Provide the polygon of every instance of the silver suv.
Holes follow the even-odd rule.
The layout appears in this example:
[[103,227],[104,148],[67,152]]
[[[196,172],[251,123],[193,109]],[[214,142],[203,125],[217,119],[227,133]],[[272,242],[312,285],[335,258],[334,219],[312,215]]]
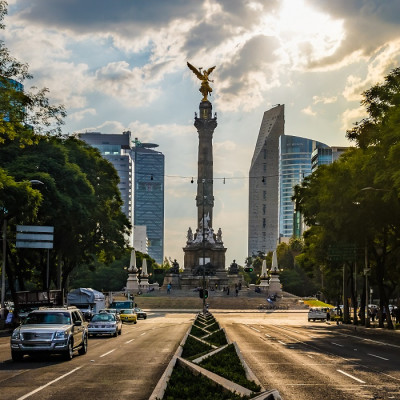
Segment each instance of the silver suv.
[[41,308],[28,314],[20,326],[14,330],[11,336],[11,353],[13,361],[21,361],[25,354],[52,353],[62,354],[65,360],[72,360],[74,350],[78,349],[80,355],[86,354],[88,343],[88,328],[81,311],[75,307],[61,307],[59,308]]

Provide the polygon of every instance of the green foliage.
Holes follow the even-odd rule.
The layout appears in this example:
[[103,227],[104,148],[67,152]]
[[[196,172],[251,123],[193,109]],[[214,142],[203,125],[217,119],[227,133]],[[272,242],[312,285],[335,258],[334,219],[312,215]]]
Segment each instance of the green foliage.
[[220,329],[220,327],[218,323],[219,322],[216,322],[214,323],[209,326],[206,327],[207,331],[212,332],[213,332]]
[[202,367],[221,376],[234,382],[255,392],[259,392],[261,390],[260,386],[251,381],[246,378],[245,371],[236,352],[234,345],[230,343],[226,348],[215,354],[202,360],[199,364]]
[[287,269],[283,270],[280,274],[280,280],[284,290],[288,292],[296,295],[301,297],[304,296],[310,296],[316,294],[317,288],[310,278],[308,278],[303,270],[297,266],[292,269]]
[[192,399],[213,400],[245,400],[250,398],[246,396],[242,397],[230,392],[201,375],[194,375],[187,369],[177,365],[173,370],[164,395],[163,400],[188,400]]
[[208,336],[203,340],[205,340],[211,344],[217,346],[221,346],[227,344],[227,340],[226,337],[225,332],[221,329]]
[[191,335],[201,338],[203,336],[207,334],[205,331],[195,325],[193,325],[190,332]]
[[211,350],[212,348],[211,346],[207,344],[188,336],[188,337],[184,346],[183,347],[182,357],[185,358],[189,359],[191,358],[195,358]]

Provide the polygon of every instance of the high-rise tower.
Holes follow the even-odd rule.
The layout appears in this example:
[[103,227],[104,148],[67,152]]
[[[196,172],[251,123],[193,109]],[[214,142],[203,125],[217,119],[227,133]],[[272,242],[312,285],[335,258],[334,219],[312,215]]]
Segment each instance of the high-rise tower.
[[279,233],[279,137],[284,134],[284,105],[278,105],[264,113],[249,173],[249,214],[248,237],[248,256],[256,254],[260,251],[265,253],[276,250]]

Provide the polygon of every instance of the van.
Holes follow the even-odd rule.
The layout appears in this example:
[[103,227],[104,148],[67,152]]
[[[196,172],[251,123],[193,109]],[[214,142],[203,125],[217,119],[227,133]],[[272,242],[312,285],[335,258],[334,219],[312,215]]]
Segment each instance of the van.
[[308,321],[310,322],[311,320],[315,321],[317,320],[321,320],[323,321],[328,319],[328,312],[330,311],[329,308],[325,307],[313,307],[309,309],[308,316]]

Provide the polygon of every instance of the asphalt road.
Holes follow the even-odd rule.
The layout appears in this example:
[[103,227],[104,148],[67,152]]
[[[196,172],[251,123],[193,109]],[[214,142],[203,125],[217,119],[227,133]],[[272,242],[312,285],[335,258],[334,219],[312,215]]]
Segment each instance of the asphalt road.
[[223,313],[215,312],[214,315],[225,330],[232,341],[236,341],[247,363],[266,389],[278,389],[283,400],[355,400],[400,399],[400,332],[396,334],[387,334],[378,330],[366,332],[360,328],[356,330],[321,322],[307,322],[307,313]]
[[194,314],[170,314],[149,312],[146,320],[140,319],[136,325],[123,324],[122,336],[89,338],[88,354],[81,356],[76,352],[72,361],[64,361],[57,355],[37,358],[25,357],[25,361],[16,363],[11,360],[8,336],[0,338],[0,400],[42,399],[71,400],[82,399],[111,400],[120,399],[143,400],[148,399],[186,332],[193,321]]

